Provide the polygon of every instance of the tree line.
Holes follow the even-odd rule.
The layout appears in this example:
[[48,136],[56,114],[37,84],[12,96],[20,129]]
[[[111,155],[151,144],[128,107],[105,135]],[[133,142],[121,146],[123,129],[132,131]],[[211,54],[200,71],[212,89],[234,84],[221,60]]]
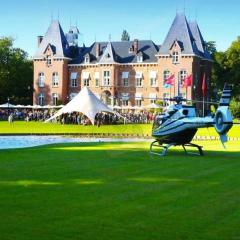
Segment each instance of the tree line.
[[13,47],[14,39],[7,37],[1,37],[0,40],[0,104],[6,103],[9,98],[9,102],[16,104],[32,104],[33,80],[33,67],[32,60],[29,60],[26,52],[22,49]]

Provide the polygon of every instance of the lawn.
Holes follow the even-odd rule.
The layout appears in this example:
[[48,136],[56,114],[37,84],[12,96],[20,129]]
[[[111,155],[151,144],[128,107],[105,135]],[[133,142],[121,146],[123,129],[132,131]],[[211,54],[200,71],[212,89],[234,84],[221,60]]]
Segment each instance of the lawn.
[[240,155],[239,148],[240,142],[228,142],[228,150],[223,150],[219,142],[200,142],[204,147],[205,157],[187,156],[178,149],[171,149],[168,156],[162,158],[149,155],[149,143],[103,143],[67,144],[53,145],[15,150],[0,150],[0,240],[59,240],[66,239],[133,240],[154,239],[173,240],[177,239],[232,240],[239,239],[240,207]]
[[[151,136],[152,124],[138,124],[116,125],[103,125],[99,127],[95,126],[70,125],[63,125],[50,123],[32,122],[17,121],[10,125],[7,121],[0,121],[0,134],[40,134],[38,133],[45,134],[77,134],[82,133],[89,134],[87,133],[94,134],[102,133],[119,134],[134,134],[145,135]],[[218,136],[214,128],[203,129],[199,129],[196,135],[201,136]],[[229,133],[229,137],[240,137],[240,126],[235,124]]]

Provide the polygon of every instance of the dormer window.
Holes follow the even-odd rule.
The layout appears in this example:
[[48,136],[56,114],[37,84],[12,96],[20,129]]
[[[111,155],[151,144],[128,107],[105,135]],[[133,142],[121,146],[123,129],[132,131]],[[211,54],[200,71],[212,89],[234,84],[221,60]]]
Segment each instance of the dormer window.
[[107,56],[106,57],[107,59],[111,57],[109,53],[105,55]]
[[134,51],[133,46],[130,46],[129,51],[129,53],[133,53]]
[[84,59],[85,64],[89,64],[90,62],[90,58],[89,54],[87,54]]
[[143,58],[142,54],[138,54],[140,55],[137,55],[137,62],[139,63],[143,62]]
[[176,51],[175,50],[172,54],[172,60],[173,64],[175,64],[179,63],[179,53]]
[[51,55],[50,57],[49,54],[46,58],[46,62],[47,66],[50,66],[52,63]]

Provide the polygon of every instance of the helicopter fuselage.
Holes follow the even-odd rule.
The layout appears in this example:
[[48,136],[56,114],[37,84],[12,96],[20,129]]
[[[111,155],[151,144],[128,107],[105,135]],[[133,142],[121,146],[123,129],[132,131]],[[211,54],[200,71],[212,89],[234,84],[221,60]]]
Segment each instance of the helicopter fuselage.
[[214,117],[197,117],[195,109],[193,106],[176,105],[171,106],[165,113],[157,116],[153,125],[152,136],[161,144],[170,144],[175,143],[173,144],[180,145],[190,143],[196,133],[198,128],[211,127],[214,125]]

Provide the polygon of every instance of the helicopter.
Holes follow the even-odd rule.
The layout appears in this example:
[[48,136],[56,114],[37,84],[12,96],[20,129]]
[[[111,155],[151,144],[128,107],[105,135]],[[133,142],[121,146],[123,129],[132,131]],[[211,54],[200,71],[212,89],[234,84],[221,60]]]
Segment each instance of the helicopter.
[[[194,136],[199,128],[203,128],[214,127],[217,132],[224,147],[225,147],[224,143],[228,141],[227,134],[233,125],[233,119],[229,107],[230,102],[231,98],[232,86],[233,85],[225,84],[219,104],[215,114],[211,116],[202,117],[198,117],[194,106],[186,105],[182,103],[188,101],[181,96],[181,94],[173,98],[167,99],[176,103],[169,106],[167,110],[164,114],[157,115],[153,124],[152,133],[152,137],[156,139],[151,143],[150,148],[150,153],[155,154],[161,156],[165,156],[169,148],[173,146],[182,146],[186,154],[193,154],[203,156],[203,152],[202,147],[196,144],[191,143]],[[187,151],[187,147],[191,147],[196,148],[199,152],[191,152]],[[162,152],[160,153],[156,151],[155,147],[161,148]]]

